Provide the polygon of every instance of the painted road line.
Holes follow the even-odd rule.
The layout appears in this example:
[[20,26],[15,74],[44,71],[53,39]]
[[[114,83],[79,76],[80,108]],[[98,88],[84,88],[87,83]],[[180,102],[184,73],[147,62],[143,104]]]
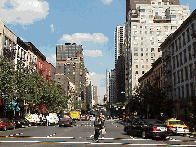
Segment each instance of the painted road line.
[[96,142],[74,142],[58,141],[0,141],[0,143],[54,143],[69,144],[90,144],[105,145],[124,145],[139,146],[145,146],[143,145],[148,146],[181,146],[185,147],[194,146],[196,145],[188,145],[172,144],[140,144],[124,143],[120,143],[106,142],[102,143]]
[[60,139],[75,139],[75,137],[49,137],[51,136],[45,137],[38,137],[24,136],[12,136],[8,137],[4,136],[4,137],[1,136],[0,138],[38,138],[36,139],[40,138],[44,139],[47,138]]

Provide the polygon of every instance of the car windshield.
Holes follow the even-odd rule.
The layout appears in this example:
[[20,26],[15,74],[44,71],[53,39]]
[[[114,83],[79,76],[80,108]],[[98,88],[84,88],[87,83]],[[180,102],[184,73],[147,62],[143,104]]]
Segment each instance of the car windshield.
[[70,119],[68,118],[62,118],[61,121],[68,121]]
[[184,125],[184,122],[180,121],[169,121],[169,125],[177,124],[178,125]]
[[161,121],[157,121],[153,124],[163,124],[163,122]]

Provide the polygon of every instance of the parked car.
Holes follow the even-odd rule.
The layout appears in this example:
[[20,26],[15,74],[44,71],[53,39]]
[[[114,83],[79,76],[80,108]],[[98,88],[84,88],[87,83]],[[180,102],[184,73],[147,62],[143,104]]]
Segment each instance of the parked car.
[[172,132],[173,135],[184,134],[184,135],[189,134],[189,128],[184,122],[180,120],[176,120],[175,118],[173,118],[166,120],[165,123],[169,128]]
[[30,123],[27,119],[23,118],[14,118],[13,121],[15,124],[16,129],[17,128],[21,128],[26,126],[29,127],[32,125]]
[[8,129],[15,129],[15,125],[10,119],[6,118],[0,118],[0,129],[4,130],[5,131]]
[[66,126],[71,126],[73,122],[71,118],[69,117],[65,117],[67,118],[60,118],[59,122],[58,120],[59,126],[59,127]]
[[130,134],[134,136],[141,136],[143,138],[149,138],[147,137],[154,138],[160,138],[165,139],[169,134],[170,136],[171,132],[169,129],[163,122],[156,119],[134,119],[134,120],[125,127],[124,126],[124,131],[128,134]]
[[39,116],[36,114],[32,114],[28,115],[25,117],[29,122],[31,125],[36,125],[41,123],[40,120]]

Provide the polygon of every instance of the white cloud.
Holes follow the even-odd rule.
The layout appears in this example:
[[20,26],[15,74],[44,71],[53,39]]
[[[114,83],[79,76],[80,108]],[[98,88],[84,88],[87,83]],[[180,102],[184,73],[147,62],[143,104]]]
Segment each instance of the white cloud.
[[101,0],[103,3],[108,5],[112,3],[111,2],[114,0]]
[[97,74],[94,72],[89,72],[90,78],[92,82],[92,85],[97,86],[97,93],[99,96],[103,96],[105,94],[106,88],[107,87],[101,87],[101,85],[105,84],[103,83],[105,78],[106,78],[106,75],[102,74]]
[[102,65],[103,65],[103,63],[99,63]]
[[50,25],[51,29],[51,31],[53,34],[55,29],[53,25],[53,24]]
[[49,8],[49,4],[45,1],[33,0],[1,0],[0,5],[0,18],[5,22],[10,23],[17,22],[15,23],[28,24],[33,23],[34,21],[42,19],[46,17],[48,13]]
[[54,67],[56,64],[56,54],[52,54],[51,57],[46,57],[47,61],[51,61],[49,62],[53,63]]
[[86,33],[77,33],[70,35],[66,34],[61,37],[63,38],[60,38],[59,42],[63,42],[66,41],[64,42],[74,43],[81,44],[82,41],[93,41],[94,43],[98,42],[99,43],[105,43],[103,42],[108,41],[108,38],[103,35],[105,34],[99,33],[95,33],[91,35],[92,34]]
[[84,54],[87,56],[95,57],[99,56],[103,56],[102,53],[102,51],[100,50],[84,50]]

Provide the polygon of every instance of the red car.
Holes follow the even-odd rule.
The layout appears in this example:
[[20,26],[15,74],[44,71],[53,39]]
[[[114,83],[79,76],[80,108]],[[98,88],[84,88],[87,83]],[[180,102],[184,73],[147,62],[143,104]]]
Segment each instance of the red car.
[[8,129],[15,129],[15,125],[12,121],[7,118],[0,118],[0,129],[4,130],[5,131]]

